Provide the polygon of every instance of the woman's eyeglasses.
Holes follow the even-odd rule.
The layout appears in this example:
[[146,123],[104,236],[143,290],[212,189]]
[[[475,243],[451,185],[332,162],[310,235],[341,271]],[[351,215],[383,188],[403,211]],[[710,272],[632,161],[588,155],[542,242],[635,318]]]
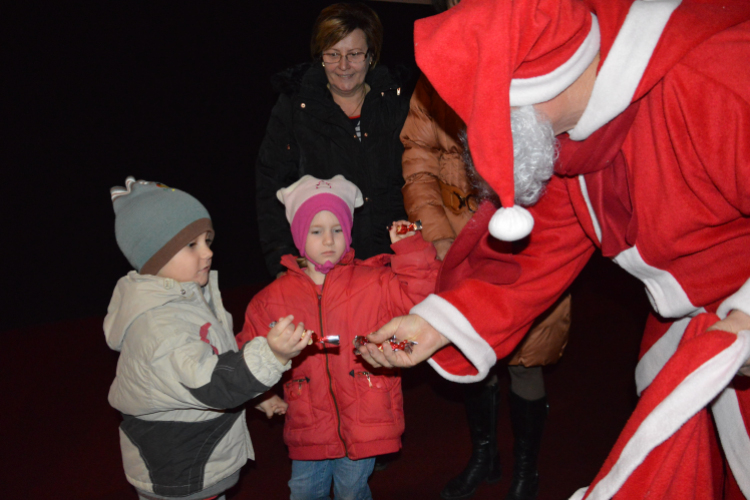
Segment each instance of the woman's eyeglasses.
[[[369,53],[366,51],[364,52],[350,52],[345,55],[346,59],[349,63],[363,63]],[[322,55],[322,60],[326,63],[338,63],[341,59],[342,54],[338,52],[324,52]]]

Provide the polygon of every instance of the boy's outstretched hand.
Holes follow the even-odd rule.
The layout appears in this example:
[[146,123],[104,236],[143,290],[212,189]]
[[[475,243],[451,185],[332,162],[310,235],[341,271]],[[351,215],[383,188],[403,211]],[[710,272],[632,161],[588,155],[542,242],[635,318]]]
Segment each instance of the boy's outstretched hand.
[[290,315],[284,318],[280,318],[267,334],[267,341],[269,346],[276,357],[284,366],[292,358],[297,356],[308,344],[308,338],[304,335],[305,329],[303,323],[299,323],[295,328],[293,321],[294,316]]
[[284,400],[275,394],[255,406],[255,408],[262,412],[264,412],[269,419],[276,415],[283,415],[287,412],[288,404]]

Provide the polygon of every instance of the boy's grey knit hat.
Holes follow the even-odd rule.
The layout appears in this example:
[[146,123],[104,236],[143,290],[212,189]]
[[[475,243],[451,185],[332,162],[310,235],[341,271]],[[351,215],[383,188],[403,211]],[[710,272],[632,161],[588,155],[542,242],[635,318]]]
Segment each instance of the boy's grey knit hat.
[[125,188],[117,186],[110,189],[115,215],[115,232],[118,245],[129,262],[139,273],[155,275],[170,261],[173,256],[194,239],[204,232],[214,233],[210,217],[204,206],[196,199],[187,193],[159,183],[140,180],[136,181],[134,177],[130,176],[125,179]]

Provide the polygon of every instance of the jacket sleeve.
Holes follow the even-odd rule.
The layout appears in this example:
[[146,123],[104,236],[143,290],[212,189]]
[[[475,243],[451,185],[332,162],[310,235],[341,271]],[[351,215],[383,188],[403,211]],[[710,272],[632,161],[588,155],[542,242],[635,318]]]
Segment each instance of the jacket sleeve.
[[239,351],[216,352],[212,345],[202,340],[197,326],[189,323],[175,325],[173,318],[169,326],[154,329],[158,333],[150,338],[155,339],[150,359],[151,383],[151,408],[157,412],[185,408],[226,409],[236,407],[266,391],[280,379],[281,375],[292,364],[282,365],[273,354],[263,338],[248,344]]
[[410,101],[410,109],[400,136],[404,149],[402,160],[402,170],[405,183],[402,189],[405,208],[410,221],[421,220],[423,227],[422,235],[428,241],[433,241],[437,239],[452,238],[456,236],[446,215],[442,199],[441,188],[439,184],[441,146],[438,141],[435,122],[429,111],[433,98],[439,99],[426,77],[422,76],[419,80]]
[[292,102],[289,96],[282,94],[273,109],[267,127],[265,136],[261,144],[256,163],[256,198],[260,241],[267,267],[272,276],[283,270],[279,260],[284,254],[298,254],[292,238],[289,224],[286,218],[283,204],[276,198],[276,192],[299,179],[299,154],[292,128]]
[[565,291],[582,269],[594,250],[594,246],[579,224],[572,206],[564,181],[554,176],[547,187],[547,192],[531,210],[535,221],[534,228],[530,237],[514,247],[513,256],[521,268],[520,276],[515,282],[508,284],[494,284],[487,280],[467,279],[450,291],[431,295],[412,309],[410,313],[419,315],[450,340],[452,344],[438,352],[428,361],[440,374],[450,380],[467,383],[483,379],[497,360],[508,355],[522,339],[535,319],[547,309]]
[[[701,58],[675,68],[665,80],[664,102],[663,106],[668,133],[662,140],[671,141],[682,165],[677,182],[687,179],[690,188],[700,202],[689,208],[696,209],[694,218],[699,219],[708,208],[711,214],[710,222],[697,231],[703,240],[720,244],[710,250],[717,259],[717,266],[713,268],[708,279],[721,283],[740,283],[739,288],[721,302],[717,312],[722,319],[734,309],[750,314],[750,276],[725,260],[722,253],[746,253],[737,246],[729,246],[729,242],[745,239],[750,218],[750,115],[750,87],[746,79],[737,78],[733,72],[724,72],[723,68],[728,67],[727,59],[746,60],[750,53],[747,41],[749,36],[745,30],[744,43],[735,47],[736,53],[721,54],[723,64],[703,65]],[[699,277],[706,272],[701,269],[695,282],[695,289],[705,282]],[[693,82],[697,83],[707,92],[694,92]],[[681,241],[672,241],[672,245],[680,249]]]
[[256,295],[248,305],[245,315],[245,321],[242,330],[236,336],[237,345],[243,348],[244,344],[251,341],[257,337],[265,337],[270,329],[270,323],[279,319],[273,318],[268,313],[269,309],[264,306],[260,295]]
[[434,292],[440,264],[436,259],[436,254],[434,246],[423,239],[419,233],[392,245],[395,255],[390,256],[390,267],[383,277],[384,282],[382,285],[384,305],[393,317],[408,313],[409,309],[429,295]]

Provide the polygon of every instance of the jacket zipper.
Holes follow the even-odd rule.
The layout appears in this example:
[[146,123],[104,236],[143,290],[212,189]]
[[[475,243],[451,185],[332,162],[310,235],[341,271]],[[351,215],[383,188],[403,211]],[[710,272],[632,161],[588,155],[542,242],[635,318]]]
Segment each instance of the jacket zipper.
[[[336,397],[335,397],[332,385],[332,378],[329,363],[329,357],[327,348],[323,344],[323,349],[326,361],[326,370],[329,383],[329,389],[335,408],[337,420],[337,432],[340,439],[345,450],[345,455],[348,459],[348,449],[341,433],[341,419]],[[320,325],[320,333],[321,337],[325,335],[323,328],[322,313],[322,295],[317,293],[318,306]],[[325,282],[322,286],[325,287]]]

